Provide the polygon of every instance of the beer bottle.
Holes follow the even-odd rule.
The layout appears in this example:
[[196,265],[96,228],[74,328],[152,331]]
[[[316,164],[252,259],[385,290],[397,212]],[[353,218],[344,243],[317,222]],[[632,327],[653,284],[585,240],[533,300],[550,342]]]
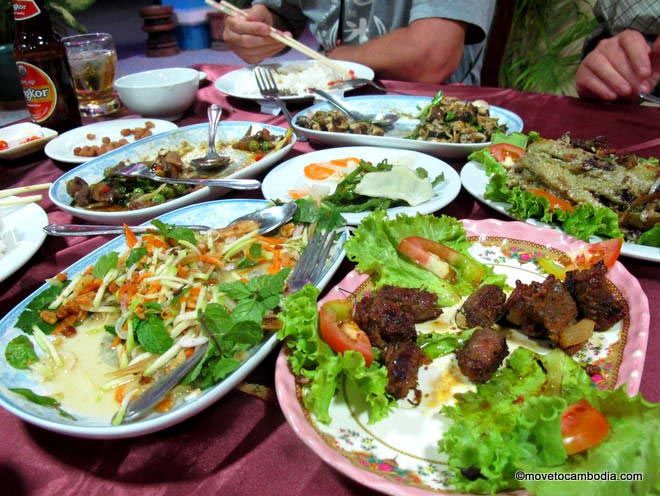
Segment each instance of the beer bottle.
[[78,104],[64,47],[58,35],[54,32],[44,0],[12,0],[16,25],[16,36],[14,46],[14,54],[23,91],[32,120],[42,126],[62,132],[82,125]]

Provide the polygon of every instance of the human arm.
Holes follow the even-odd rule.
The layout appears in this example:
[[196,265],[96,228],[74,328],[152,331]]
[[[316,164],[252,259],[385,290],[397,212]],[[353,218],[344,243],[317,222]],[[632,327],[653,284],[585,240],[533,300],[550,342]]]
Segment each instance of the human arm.
[[461,60],[467,27],[466,23],[442,18],[426,18],[414,21],[410,25],[394,30],[389,33],[360,45],[348,45],[340,46],[327,53],[331,58],[352,61],[364,64],[370,67],[381,77],[394,79],[436,83],[442,82],[455,71]]
[[576,74],[576,88],[580,96],[584,97],[599,98],[605,100],[614,100],[620,98],[638,100],[640,92],[647,93],[653,89],[660,79],[660,36],[650,47],[642,34],[637,31],[628,29],[609,38],[601,40],[595,48],[585,57],[580,65]]

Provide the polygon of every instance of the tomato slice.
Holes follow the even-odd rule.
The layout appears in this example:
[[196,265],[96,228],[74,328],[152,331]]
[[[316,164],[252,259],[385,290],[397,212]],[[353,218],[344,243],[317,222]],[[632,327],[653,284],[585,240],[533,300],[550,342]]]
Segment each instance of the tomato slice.
[[350,350],[357,351],[363,355],[367,368],[373,362],[373,353],[370,341],[366,333],[358,327],[351,317],[352,304],[347,300],[333,300],[324,303],[319,312],[320,330],[320,334],[322,338],[335,352],[340,353]]
[[572,203],[566,200],[560,198],[544,190],[536,188],[528,188],[527,191],[533,195],[545,198],[549,201],[551,209],[554,210],[558,209],[563,211],[570,212],[574,210],[574,207]]
[[0,140],[0,150],[6,150],[9,146],[7,142],[3,140]]
[[488,150],[493,157],[500,163],[505,163],[509,159],[515,162],[524,156],[526,152],[523,148],[507,143],[498,143],[489,146]]
[[592,406],[587,400],[583,399],[567,407],[562,416],[561,423],[561,432],[563,444],[568,455],[570,455],[584,451],[601,443],[607,436],[610,430],[610,425],[606,417]]
[[573,256],[573,262],[576,267],[580,269],[584,269],[589,268],[596,264],[598,261],[602,260],[608,269],[614,265],[620,253],[623,242],[623,238],[614,238],[600,242],[591,243]]
[[479,285],[485,274],[483,265],[443,244],[421,237],[408,237],[400,241],[397,249],[403,255],[415,263],[444,279],[451,281],[455,280],[456,274],[454,269],[459,270],[464,278],[474,285]]

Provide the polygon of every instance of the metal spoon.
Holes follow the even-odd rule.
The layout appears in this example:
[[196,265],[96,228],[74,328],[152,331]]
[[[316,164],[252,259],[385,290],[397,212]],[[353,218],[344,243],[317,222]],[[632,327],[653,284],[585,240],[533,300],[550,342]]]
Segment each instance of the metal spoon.
[[199,170],[206,171],[215,170],[227,167],[231,161],[230,157],[218,154],[215,148],[215,138],[219,121],[221,116],[222,110],[218,105],[212,104],[208,109],[209,130],[208,141],[208,149],[205,157],[191,160],[191,165]]
[[[243,221],[250,220],[257,222],[260,226],[258,232],[261,234],[269,233],[292,219],[297,207],[293,201],[282,205],[269,207],[244,215],[233,220],[228,226],[236,224]],[[49,224],[43,228],[47,234],[55,236],[87,236],[123,234],[125,229],[121,226],[103,225],[69,224]],[[154,227],[150,225],[144,226],[130,226],[129,228],[136,234],[140,234],[154,230]],[[182,225],[192,230],[205,231],[211,229],[211,227],[203,225]]]
[[340,102],[327,92],[323,90],[314,88],[310,88],[311,91],[319,95],[328,101],[328,103],[335,107],[353,121],[369,122],[384,129],[392,128],[395,122],[399,120],[400,116],[395,113],[378,114],[369,116],[348,109]]
[[125,414],[122,420],[122,423],[130,422],[138,419],[150,412],[155,405],[189,373],[199,362],[206,354],[209,345],[208,341],[197,347],[194,353],[187,360],[167,374],[158,379],[155,383],[140,395],[130,400],[127,406]]
[[152,171],[150,167],[140,161],[139,163],[130,164],[121,169],[116,171],[116,174],[129,177],[140,177],[147,178],[154,181],[169,184],[176,184],[197,185],[213,187],[221,187],[238,190],[250,190],[257,189],[262,185],[259,181],[252,179],[212,179],[190,178],[169,178],[159,176]]
[[652,103],[659,104],[660,104],[660,98],[648,93],[640,93],[640,99],[645,100]]

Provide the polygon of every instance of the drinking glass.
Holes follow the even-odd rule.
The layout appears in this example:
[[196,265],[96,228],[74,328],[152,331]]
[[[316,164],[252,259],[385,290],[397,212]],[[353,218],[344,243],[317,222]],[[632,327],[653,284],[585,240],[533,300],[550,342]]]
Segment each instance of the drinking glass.
[[117,59],[115,47],[111,35],[106,33],[91,33],[66,37],[62,40],[67,51],[67,55],[79,104],[81,114],[88,116],[97,116],[106,115],[116,111],[120,108],[120,103],[114,92],[113,85],[116,71]]

